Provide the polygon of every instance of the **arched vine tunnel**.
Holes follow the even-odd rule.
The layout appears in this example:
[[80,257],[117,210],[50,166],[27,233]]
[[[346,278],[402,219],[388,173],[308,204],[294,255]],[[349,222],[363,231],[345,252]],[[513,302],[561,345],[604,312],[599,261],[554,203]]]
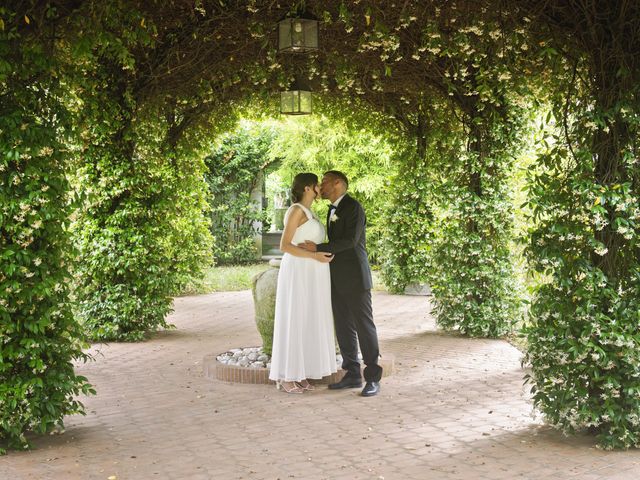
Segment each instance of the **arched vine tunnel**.
[[[494,0],[342,2],[212,1],[7,1],[0,9],[0,434],[12,448],[26,444],[25,431],[45,432],[82,407],[76,395],[92,391],[87,380],[74,374],[72,362],[81,358],[86,331],[95,339],[137,340],[165,324],[173,296],[187,277],[210,257],[202,161],[212,138],[245,112],[277,112],[278,94],[295,75],[304,76],[314,92],[314,108],[325,115],[393,135],[403,147],[402,164],[395,184],[390,261],[400,272],[428,269],[440,327],[476,336],[500,336],[509,333],[518,319],[523,319],[535,403],[550,423],[566,431],[590,429],[607,448],[637,446],[640,442],[640,254],[639,239],[640,6],[633,0]],[[514,241],[512,208],[507,200],[514,157],[533,136],[532,119],[544,111],[547,135],[531,169],[527,203],[533,224],[524,243],[529,270],[537,280],[531,303],[525,307],[516,285],[509,245]],[[310,54],[288,55],[276,52],[277,20],[305,9],[320,19],[320,49]],[[436,229],[443,231],[427,254],[414,249]],[[434,218],[429,204],[436,201],[449,206],[446,218]]]

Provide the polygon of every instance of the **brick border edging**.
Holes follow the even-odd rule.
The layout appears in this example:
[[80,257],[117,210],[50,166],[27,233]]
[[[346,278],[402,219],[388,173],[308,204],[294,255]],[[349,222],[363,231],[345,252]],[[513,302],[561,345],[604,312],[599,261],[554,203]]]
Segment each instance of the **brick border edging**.
[[[235,365],[225,365],[217,361],[217,354],[209,354],[204,357],[203,362],[203,372],[205,377],[216,379],[221,381],[237,383],[252,384],[273,384],[274,382],[269,379],[269,369],[265,368],[259,368],[243,367]],[[393,373],[395,365],[395,358],[393,354],[385,354],[385,356],[380,358],[379,362],[383,369],[383,377],[387,377]],[[316,382],[319,383],[333,383],[339,381],[345,374],[344,369],[339,371]]]

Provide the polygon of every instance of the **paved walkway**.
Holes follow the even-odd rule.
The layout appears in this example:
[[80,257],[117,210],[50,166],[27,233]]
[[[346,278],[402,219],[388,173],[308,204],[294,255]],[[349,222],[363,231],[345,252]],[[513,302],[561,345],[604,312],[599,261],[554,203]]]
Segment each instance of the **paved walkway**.
[[272,386],[229,384],[203,377],[201,363],[205,354],[218,353],[234,347],[260,345],[254,324],[250,292],[234,292],[176,299],[176,311],[171,320],[179,329],[160,334],[147,343],[95,345],[96,361],[78,368],[95,386],[99,395],[85,400],[88,416],[68,418],[65,433],[36,439],[33,452],[14,452],[0,458],[0,480],[143,479],[284,479],[538,479],[636,479],[640,477],[640,451],[606,452],[595,449],[589,437],[564,438],[532,416],[531,404],[523,384],[519,352],[504,341],[474,340],[439,334],[428,314],[427,298],[375,294],[374,311],[380,334],[382,352],[394,352],[398,371],[383,382],[381,395],[364,400],[354,390],[334,392],[323,389],[299,396],[282,394]]

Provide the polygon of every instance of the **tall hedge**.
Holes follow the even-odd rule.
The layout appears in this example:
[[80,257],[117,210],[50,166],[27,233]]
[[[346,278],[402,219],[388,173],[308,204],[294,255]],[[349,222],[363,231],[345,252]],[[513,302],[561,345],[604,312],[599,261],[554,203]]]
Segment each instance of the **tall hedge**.
[[[531,307],[531,324],[527,330],[528,349],[526,358],[531,367],[530,377],[535,403],[551,424],[567,432],[588,430],[597,434],[600,446],[607,448],[640,447],[640,162],[640,59],[637,54],[640,44],[640,8],[636,2],[605,2],[585,1],[582,6],[551,4],[547,13],[559,36],[544,34],[538,41],[556,66],[549,92],[553,109],[548,119],[555,138],[541,153],[531,174],[530,206],[534,223],[527,252],[530,263],[546,280],[537,287]],[[559,51],[573,52],[572,57],[561,57]]]
[[70,267],[73,257],[68,228],[68,219],[71,207],[70,187],[65,176],[68,163],[68,153],[64,142],[69,133],[70,117],[61,99],[62,85],[51,74],[58,66],[48,38],[52,33],[46,20],[55,18],[55,12],[47,8],[34,18],[30,13],[0,7],[0,31],[0,370],[0,453],[4,444],[17,449],[29,446],[24,434],[30,431],[43,433],[62,423],[64,415],[84,412],[77,395],[94,392],[86,379],[75,374],[73,362],[88,359],[82,350],[82,330],[73,318],[69,301]]
[[408,286],[427,282],[428,274],[432,261],[431,251],[434,238],[434,215],[433,180],[430,176],[429,159],[424,151],[411,148],[405,148],[398,151],[398,171],[389,182],[389,193],[384,197],[386,200],[384,210],[381,215],[386,221],[382,222],[378,251],[383,281],[390,291],[396,293],[403,293]]
[[[143,21],[144,16],[134,10],[119,11],[111,4],[100,19],[104,24],[85,55],[86,63],[77,77],[75,91],[78,104],[79,156],[73,183],[82,201],[73,223],[74,240],[79,252],[76,267],[75,291],[77,314],[94,340],[142,340],[150,332],[170,327],[165,318],[172,309],[172,299],[191,276],[198,276],[211,262],[203,163],[196,145],[205,139],[192,137],[190,122],[187,102],[173,97],[146,97],[139,87],[146,79],[147,72],[138,64],[147,56],[152,56],[157,46],[151,35],[153,28]],[[111,29],[125,30],[116,41],[110,33]]]
[[[457,18],[457,29],[449,29],[448,17],[437,19],[426,27],[424,34],[424,54],[445,66],[441,85],[451,100],[449,109],[451,128],[439,128],[431,168],[440,179],[435,196],[438,204],[437,231],[431,250],[432,268],[427,270],[433,293],[437,323],[444,328],[475,336],[499,336],[510,332],[523,313],[521,293],[511,259],[511,249],[514,238],[513,221],[513,206],[509,188],[515,154],[519,150],[525,106],[517,95],[520,91],[518,82],[512,79],[511,68],[515,60],[527,46],[519,33],[511,29],[498,17],[489,14],[483,19],[476,18],[471,10],[459,15],[453,6],[449,14]],[[445,149],[436,145],[449,145]]]

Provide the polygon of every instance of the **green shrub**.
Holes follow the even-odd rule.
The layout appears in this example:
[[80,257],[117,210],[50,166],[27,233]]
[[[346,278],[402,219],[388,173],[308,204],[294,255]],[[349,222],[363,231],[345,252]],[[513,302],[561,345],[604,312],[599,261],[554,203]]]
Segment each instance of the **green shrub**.
[[[204,167],[197,145],[204,140],[188,131],[175,139],[172,133],[177,129],[171,120],[184,115],[175,102],[139,103],[134,96],[135,83],[128,60],[129,50],[141,46],[152,48],[152,43],[132,37],[127,39],[141,44],[121,45],[116,52],[108,40],[97,39],[91,59],[91,69],[86,69],[77,84],[78,120],[83,144],[73,182],[82,201],[73,221],[74,237],[79,253],[75,271],[75,292],[77,314],[93,339],[103,341],[113,340],[136,341],[143,339],[149,332],[169,327],[165,318],[172,308],[172,299],[193,276],[199,276],[210,264],[211,238],[205,212],[207,205],[205,197]],[[139,20],[134,16],[129,19],[135,32],[140,28]]]
[[84,412],[77,395],[94,393],[86,378],[74,374],[73,361],[88,359],[83,352],[82,331],[72,316],[69,299],[69,268],[73,255],[67,225],[70,208],[70,187],[65,177],[67,156],[65,146],[69,124],[69,114],[60,98],[61,90],[59,83],[48,74],[57,67],[53,56],[38,39],[38,34],[53,35],[53,31],[40,31],[34,36],[19,34],[17,24],[24,21],[24,12],[7,11],[3,6],[0,11],[5,27],[0,30],[0,88],[2,92],[2,114],[0,118],[0,444],[15,448],[27,448],[26,432],[45,433],[57,425],[62,425],[64,416]]
[[[514,273],[509,245],[511,237],[510,213],[512,205],[501,185],[493,183],[492,195],[477,196],[464,187],[448,184],[447,193],[443,192],[441,200],[447,204],[447,210],[437,222],[440,228],[432,246],[432,268],[427,272],[433,294],[438,325],[444,328],[473,336],[496,337],[510,332],[514,324],[522,315],[521,293]],[[491,180],[487,179],[483,183],[486,187]]]
[[405,152],[399,172],[390,183],[390,190],[385,208],[381,215],[386,221],[380,223],[382,232],[379,238],[377,251],[384,283],[392,293],[403,293],[407,286],[426,282],[431,258],[430,254],[434,233],[433,216],[432,181],[428,173],[428,159],[419,159],[417,154]]
[[545,169],[533,173],[530,204],[536,224],[532,229],[527,254],[530,264],[547,280],[535,290],[530,312],[530,324],[525,331],[528,345],[526,360],[531,367],[530,380],[536,404],[550,424],[567,432],[586,430],[596,433],[601,446],[608,449],[640,446],[640,290],[640,210],[638,185],[623,179],[638,175],[637,162],[629,155],[619,164],[618,177],[606,184],[597,180],[588,139],[593,139],[589,124],[596,112],[582,117],[573,128],[585,136],[585,141],[575,153],[583,160],[577,164],[560,137],[537,161]]

